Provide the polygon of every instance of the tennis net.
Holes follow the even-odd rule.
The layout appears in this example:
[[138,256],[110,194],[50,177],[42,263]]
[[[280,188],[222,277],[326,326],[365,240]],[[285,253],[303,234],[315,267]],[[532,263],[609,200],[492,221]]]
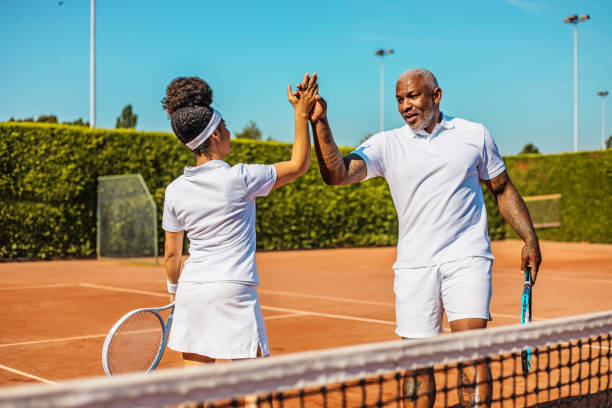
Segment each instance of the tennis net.
[[[39,385],[0,389],[0,407],[168,407],[195,400],[202,407],[409,407],[416,399],[433,398],[435,388],[435,406],[553,407],[612,407],[611,376],[612,310],[593,314],[536,322],[522,326],[507,326],[440,336],[435,339],[385,342],[320,351],[306,352],[254,360],[184,369],[163,370],[145,375],[131,374],[109,378],[98,378],[66,382],[57,387]],[[521,351],[531,349],[531,368],[526,374],[522,370]],[[436,388],[430,387],[421,379],[433,372]]]

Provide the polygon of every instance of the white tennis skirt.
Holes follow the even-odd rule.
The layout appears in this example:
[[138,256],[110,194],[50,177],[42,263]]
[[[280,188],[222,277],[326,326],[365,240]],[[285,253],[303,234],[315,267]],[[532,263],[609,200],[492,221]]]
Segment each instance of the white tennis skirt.
[[176,295],[173,322],[167,347],[179,352],[194,353],[212,358],[229,359],[255,358],[260,347],[263,356],[269,355],[269,346],[263,318],[255,286],[232,282],[209,282],[203,283],[179,282]]

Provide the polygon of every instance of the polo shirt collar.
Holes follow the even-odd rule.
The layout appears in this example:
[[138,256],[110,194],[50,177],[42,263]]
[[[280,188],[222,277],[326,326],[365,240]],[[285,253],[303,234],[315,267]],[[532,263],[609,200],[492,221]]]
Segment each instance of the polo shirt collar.
[[184,175],[188,177],[203,173],[209,171],[213,169],[225,167],[226,168],[230,167],[230,165],[222,160],[212,160],[198,166],[186,166],[184,169]]
[[451,121],[452,117],[450,117],[441,112],[441,120],[436,126],[431,134],[430,134],[424,130],[413,131],[407,124],[406,126],[410,129],[412,133],[412,137],[416,138],[417,137],[423,137],[427,138],[437,136],[442,130],[446,130],[453,129],[454,125]]

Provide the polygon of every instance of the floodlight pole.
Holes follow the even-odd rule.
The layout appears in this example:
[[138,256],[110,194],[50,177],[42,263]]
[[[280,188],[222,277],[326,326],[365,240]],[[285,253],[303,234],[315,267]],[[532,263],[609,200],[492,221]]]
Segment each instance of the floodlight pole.
[[384,131],[384,56],[391,54],[394,52],[392,49],[383,50],[385,49],[380,49],[375,51],[375,55],[381,57],[380,74],[380,115],[379,113],[380,119],[380,132]]
[[602,150],[606,150],[605,141],[605,98],[608,94],[608,91],[601,91],[596,94],[602,97],[602,114],[601,123],[602,121],[601,130],[601,146]]
[[577,24],[574,24],[574,152],[578,152],[578,45],[577,28]]
[[90,128],[95,128],[95,0],[91,0],[90,5]]
[[591,18],[588,14],[584,14],[579,17],[576,15],[569,16],[564,19],[564,23],[573,24],[574,26],[574,151],[577,152],[578,150],[578,46],[577,27],[578,23],[583,22]]

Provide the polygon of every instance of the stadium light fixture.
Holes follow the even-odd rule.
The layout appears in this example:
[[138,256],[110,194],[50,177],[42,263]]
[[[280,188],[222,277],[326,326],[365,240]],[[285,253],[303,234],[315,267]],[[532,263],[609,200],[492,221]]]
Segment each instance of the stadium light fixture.
[[602,120],[601,131],[601,146],[602,150],[606,150],[605,139],[605,98],[608,94],[608,91],[599,91],[601,92],[597,92],[597,95],[602,97],[602,115],[601,122]]
[[578,23],[583,22],[590,19],[590,16],[588,14],[584,14],[579,17],[579,16],[575,14],[565,18],[564,23],[574,25],[574,152],[578,151],[578,60],[578,50],[577,27]]
[[391,49],[383,50],[385,49],[379,49],[375,51],[375,55],[381,57],[380,74],[380,132],[384,131],[384,56],[395,52]]

